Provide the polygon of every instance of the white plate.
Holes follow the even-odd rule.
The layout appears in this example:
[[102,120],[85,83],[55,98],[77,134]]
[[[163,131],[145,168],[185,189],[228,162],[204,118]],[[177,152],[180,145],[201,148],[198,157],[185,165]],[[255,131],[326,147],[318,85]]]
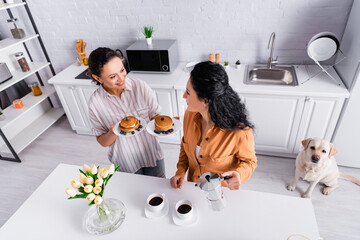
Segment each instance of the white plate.
[[140,121],[140,125],[142,125],[142,128],[139,129],[139,131],[137,130],[134,131],[134,134],[130,133],[126,133],[126,135],[120,134],[120,130],[119,125],[121,121],[117,122],[114,128],[114,133],[120,137],[129,137],[134,136],[140,133],[145,129],[146,129],[147,125],[146,121],[143,119],[139,117],[136,118]]
[[329,59],[333,56],[335,55],[338,50],[338,41],[336,35],[330,32],[322,32],[312,37],[308,44],[307,51],[309,57],[318,61],[324,61]]
[[191,72],[196,64],[200,62],[189,62],[191,63],[187,63],[184,69],[186,71]]
[[173,132],[167,134],[163,133],[159,133],[159,134],[154,132],[155,128],[155,119],[154,119],[148,123],[146,129],[151,135],[159,137],[164,137],[171,136],[177,133],[181,128],[181,124],[180,120],[173,118],[172,119],[174,124],[173,128]]
[[167,215],[169,210],[169,203],[167,198],[165,195],[164,200],[164,206],[162,210],[160,211],[154,212],[149,210],[148,206],[147,208],[147,203],[145,206],[145,215],[146,217],[151,219],[153,218],[157,218],[162,217]]
[[175,224],[179,226],[188,226],[193,225],[197,223],[199,218],[198,213],[198,211],[196,206],[194,203],[193,208],[193,214],[191,218],[187,219],[181,219],[177,216],[176,209],[173,210],[173,215],[172,217]]

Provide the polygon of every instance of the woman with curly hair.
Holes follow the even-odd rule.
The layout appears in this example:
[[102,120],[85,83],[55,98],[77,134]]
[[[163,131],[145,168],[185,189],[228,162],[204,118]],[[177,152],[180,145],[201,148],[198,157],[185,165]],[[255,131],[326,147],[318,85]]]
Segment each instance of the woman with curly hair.
[[240,188],[240,183],[248,180],[257,166],[257,161],[255,153],[253,131],[253,125],[249,122],[246,109],[239,97],[229,84],[228,77],[223,67],[218,64],[210,62],[201,62],[196,65],[192,71],[183,96],[187,103],[188,107],[185,113],[183,124],[184,136],[182,140],[178,164],[176,174],[170,180],[171,185],[175,188],[180,188],[183,183],[186,172],[188,171],[188,181],[197,182],[200,176],[207,172],[213,172],[218,174],[223,177],[231,177],[225,181],[230,190],[236,190]]

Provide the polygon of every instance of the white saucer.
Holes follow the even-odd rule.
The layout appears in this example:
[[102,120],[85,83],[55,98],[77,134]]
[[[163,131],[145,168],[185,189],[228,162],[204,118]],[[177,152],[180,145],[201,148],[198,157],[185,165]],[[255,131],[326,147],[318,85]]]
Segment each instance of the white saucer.
[[146,129],[147,125],[146,121],[143,119],[139,117],[136,118],[140,121],[140,125],[142,125],[142,128],[139,129],[134,131],[134,134],[130,133],[126,133],[126,135],[120,134],[120,130],[119,125],[121,121],[117,122],[114,128],[114,133],[120,137],[129,137],[134,136],[140,133],[145,129]]
[[169,210],[169,203],[167,197],[165,197],[164,200],[164,206],[162,210],[160,211],[154,212],[150,211],[148,207],[147,206],[146,204],[145,206],[145,215],[146,217],[151,219],[153,218],[157,218],[162,217],[167,215]]
[[173,128],[173,132],[167,134],[160,132],[161,133],[156,133],[154,132],[155,128],[155,119],[154,119],[148,123],[146,129],[148,132],[150,134],[154,136],[160,137],[164,137],[171,136],[177,133],[181,128],[181,124],[180,120],[173,118],[172,119],[174,124]]
[[172,217],[175,224],[179,226],[188,226],[195,225],[198,221],[199,217],[198,215],[198,211],[196,205],[193,205],[193,213],[191,218],[187,219],[181,219],[177,216],[176,209],[173,210],[173,215]]

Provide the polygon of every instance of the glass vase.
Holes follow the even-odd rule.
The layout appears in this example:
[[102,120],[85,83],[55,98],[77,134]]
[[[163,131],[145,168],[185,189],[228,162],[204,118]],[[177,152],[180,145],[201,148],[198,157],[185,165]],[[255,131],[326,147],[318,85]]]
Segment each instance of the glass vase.
[[84,226],[89,233],[97,235],[101,235],[109,233],[117,229],[122,223],[125,218],[125,206],[120,200],[116,199],[108,198],[110,199],[103,199],[102,203],[97,205],[92,205],[86,213],[84,217]]

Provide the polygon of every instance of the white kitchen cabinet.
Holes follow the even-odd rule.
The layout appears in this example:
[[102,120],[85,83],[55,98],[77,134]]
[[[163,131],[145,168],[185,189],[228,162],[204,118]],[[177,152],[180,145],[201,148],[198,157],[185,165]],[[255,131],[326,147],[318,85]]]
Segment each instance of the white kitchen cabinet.
[[[26,35],[22,39],[6,38],[0,41],[0,62],[5,62],[12,74],[12,78],[4,83],[0,84],[0,92],[27,78],[35,74],[41,86],[43,94],[39,96],[34,96],[31,92],[21,98],[25,106],[17,110],[11,105],[2,111],[6,119],[0,122],[0,159],[3,160],[21,162],[18,154],[55,122],[64,114],[63,108],[53,108],[50,98],[55,92],[55,88],[44,86],[43,81],[39,73],[44,68],[49,67],[53,75],[56,75],[51,63],[31,15],[26,0],[18,3],[8,3],[0,5],[0,11],[6,10],[10,18],[13,18],[12,9],[19,7],[25,8],[33,29],[34,33],[30,33],[30,29],[25,29]],[[43,53],[46,61],[42,62],[33,61],[32,57],[29,50],[26,45],[28,41],[38,40],[40,46],[36,48]],[[15,52],[23,52],[25,58],[28,63],[30,70],[26,72],[22,71],[14,56]],[[5,156],[12,154],[13,158]]]
[[91,126],[89,121],[88,106],[88,102],[92,94],[97,88],[97,86],[67,85],[55,85],[56,90],[71,126],[73,130],[80,134],[93,135],[91,130]]
[[249,119],[255,125],[254,134],[256,151],[267,152],[286,153],[290,153],[293,151],[299,125],[304,104],[304,97],[292,96],[259,95],[256,94],[240,94],[244,101],[249,114]]
[[344,102],[344,98],[314,97],[292,96],[262,95],[250,94],[240,94],[244,100],[249,113],[250,119],[255,126],[255,130],[254,134],[255,140],[256,153],[280,156],[295,156],[301,149],[301,141],[309,137],[317,137],[331,140],[338,119]]
[[[171,89],[155,88],[153,90],[155,91],[156,97],[159,104],[162,108],[161,113],[162,114],[170,116],[179,116],[177,104],[176,95],[175,90]],[[168,136],[159,138],[159,142],[170,143],[179,144],[181,139],[180,138],[180,134],[179,132],[171,136]]]
[[304,108],[301,120],[299,127],[299,131],[293,153],[296,154],[302,149],[301,141],[307,138],[312,137],[317,137],[329,140],[329,142],[332,138],[337,122],[339,118],[344,101],[344,98],[336,98],[314,97],[305,97],[305,103]]
[[[327,139],[331,139],[333,133],[344,102],[344,98],[315,97],[279,95],[251,94],[238,93],[244,103],[248,112],[250,121],[255,125],[254,134],[256,152],[259,154],[293,157],[299,152],[302,140],[309,137],[318,137]],[[182,122],[187,106],[186,102],[183,97],[184,90],[176,90],[177,100],[180,119]]]

